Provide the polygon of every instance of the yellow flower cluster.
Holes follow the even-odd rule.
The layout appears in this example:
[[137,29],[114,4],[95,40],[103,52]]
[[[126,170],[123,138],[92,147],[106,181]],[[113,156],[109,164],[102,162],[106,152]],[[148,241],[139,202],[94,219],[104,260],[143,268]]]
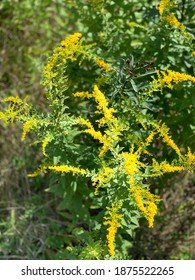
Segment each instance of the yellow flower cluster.
[[47,84],[54,76],[55,78],[56,73],[53,73],[52,71],[54,67],[57,63],[60,57],[62,59],[65,64],[68,58],[69,59],[72,61],[76,60],[79,52],[81,51],[82,47],[82,39],[81,41],[82,34],[80,33],[74,33],[61,42],[60,46],[55,49],[54,50],[52,57],[50,58],[48,63],[45,67],[43,71],[43,76],[46,80],[44,84]]
[[81,117],[80,116],[77,120],[77,123],[81,124],[88,127],[89,128],[85,129],[85,132],[91,135],[94,139],[99,140],[100,143],[103,143],[103,136],[101,132],[100,131],[96,131],[93,126],[90,122],[90,121],[85,119]]
[[68,57],[69,58],[72,60],[75,60],[74,54],[77,50],[79,46],[79,42],[82,35],[81,33],[73,33],[75,34],[71,35],[61,42],[60,47],[58,47],[55,49],[54,50],[53,55],[50,59],[47,65],[45,66],[44,71],[44,72],[51,71],[52,69],[55,65],[59,57],[62,56],[64,60],[65,63]]
[[99,141],[103,145],[100,151],[99,156],[100,157],[102,157],[108,150],[112,148],[113,144],[113,142],[118,140],[119,139],[120,131],[117,131],[117,128],[115,128],[111,127],[111,130],[106,130],[104,136],[100,131],[96,131],[93,126],[90,122],[89,120],[86,120],[81,117],[80,117],[78,118],[77,119],[77,123],[80,124],[84,125],[88,127],[89,128],[85,129],[85,133],[86,133],[90,134],[93,138]]
[[192,55],[195,56],[195,51],[194,52],[193,50]]
[[23,125],[23,131],[21,140],[24,141],[26,139],[26,135],[29,131],[34,129],[36,128],[38,124],[38,120],[36,120],[32,115],[32,118],[31,119],[26,121]]
[[102,118],[98,120],[95,121],[99,123],[99,127],[103,126],[106,124],[107,125],[109,129],[105,130],[103,135],[100,131],[96,131],[93,126],[89,120],[86,120],[81,117],[77,118],[77,123],[79,123],[88,127],[85,131],[85,132],[89,134],[95,139],[99,141],[103,146],[99,154],[99,157],[101,157],[110,149],[111,149],[115,141],[118,141],[121,134],[122,126],[122,124],[119,124],[117,119],[113,116],[114,111],[115,112],[114,108],[108,108],[108,102],[103,94],[95,84],[93,93],[91,94],[88,92],[76,92],[73,96],[79,97],[94,98],[97,104],[96,106],[98,110],[94,113],[103,114]]
[[57,166],[49,166],[47,167],[48,169],[63,173],[67,173],[71,172],[74,174],[72,175],[79,174],[84,175],[88,172],[87,171],[78,167],[71,166],[67,165],[61,165]]
[[143,188],[135,185],[129,189],[130,193],[134,198],[137,205],[139,209],[143,214],[148,221],[149,227],[152,227],[154,222],[154,217],[157,213],[157,208],[156,203],[162,200],[158,197],[158,196],[151,193],[148,188]]
[[150,146],[150,144],[152,141],[157,132],[153,131],[151,131],[149,135],[145,140],[145,141],[142,142],[139,147],[137,151],[136,152],[137,155],[140,155],[142,152],[149,155],[151,154],[146,150],[146,148],[149,144]]
[[84,92],[77,92],[73,94],[74,97],[87,98],[88,98],[88,99],[93,97],[93,94],[90,94],[87,90],[86,92],[82,91]]
[[190,149],[188,147],[188,151],[187,154],[186,154],[184,159],[184,163],[186,167],[189,172],[194,172],[195,170],[195,155],[193,154],[192,153]]
[[45,137],[42,142],[42,151],[44,156],[47,156],[46,151],[46,147],[48,144],[49,143],[52,141],[53,137],[52,135],[49,135]]
[[75,97],[79,97],[83,98],[84,97],[89,99],[90,98],[94,98],[97,104],[97,109],[96,113],[101,113],[104,115],[99,121],[98,119],[99,125],[99,126],[103,126],[109,122],[114,123],[116,123],[117,120],[116,119],[113,115],[114,111],[115,112],[114,108],[108,108],[108,102],[105,97],[103,93],[101,92],[97,86],[96,84],[94,87],[93,93],[91,95],[88,91],[84,92],[77,92],[73,94]]
[[174,6],[174,1],[172,0],[161,0],[160,3],[159,7],[158,8],[160,15],[161,15],[163,14],[165,10],[170,10],[170,8]]
[[90,174],[87,170],[81,169],[81,168],[68,165],[64,165],[52,166],[48,164],[42,164],[44,165],[40,165],[38,169],[33,173],[27,175],[30,177],[35,177],[41,174],[42,173],[46,173],[48,169],[51,170],[63,173],[67,173],[71,172],[74,174],[72,175],[79,174],[88,176]]
[[167,22],[172,26],[174,26],[182,31],[185,31],[186,29],[186,27],[180,22],[178,20],[173,13],[170,13],[169,15],[162,17],[162,21],[163,20]]
[[6,112],[0,112],[0,119],[7,123],[13,123],[14,120],[19,119],[21,118],[22,114],[26,109],[28,105],[27,106],[26,100],[28,97],[27,95],[24,101],[17,96],[11,96],[2,100],[2,102],[10,102],[14,104],[11,104],[9,108],[4,111]]
[[94,60],[99,67],[103,70],[107,72],[109,72],[111,69],[109,65],[100,59],[99,58],[95,58]]
[[124,164],[126,172],[131,176],[135,175],[138,171],[139,170],[138,167],[139,162],[137,156],[137,154],[132,152],[128,153],[129,152],[123,152],[121,155],[121,156],[124,160]]
[[46,173],[48,166],[49,165],[43,164],[39,166],[39,167],[35,172],[28,174],[28,177],[35,177],[41,175],[42,173]]
[[195,77],[188,74],[176,72],[171,70],[160,71],[156,70],[157,76],[158,74],[158,79],[156,79],[153,77],[152,76],[153,80],[151,83],[152,85],[152,89],[148,92],[150,93],[156,90],[161,89],[161,93],[163,87],[166,86],[171,89],[173,88],[174,84],[178,84],[179,83],[188,81],[195,82]]
[[103,93],[98,89],[97,85],[95,85],[94,88],[94,97],[97,104],[97,109],[100,110],[96,112],[99,113],[103,113],[104,117],[99,120],[98,121],[100,126],[102,126],[108,122],[116,123],[116,119],[113,115],[113,114],[115,111],[115,109],[113,108],[108,108],[108,102],[105,97]]
[[23,104],[23,100],[17,96],[11,96],[9,97],[8,97],[4,99],[3,98],[3,102],[12,102],[19,105],[22,104]]
[[107,236],[108,244],[109,251],[111,256],[114,256],[115,254],[115,248],[114,244],[115,238],[117,231],[120,226],[120,225],[119,221],[121,220],[123,216],[122,214],[118,214],[118,212],[122,206],[122,204],[120,203],[118,204],[113,202],[111,207],[107,207],[107,209],[109,212],[109,217],[105,217],[105,220],[104,225],[108,225],[109,226],[107,230],[108,232]]
[[112,179],[114,175],[114,171],[113,169],[108,167],[104,167],[104,168],[100,170],[96,177],[93,180],[92,178],[93,184],[94,187],[95,185],[95,194],[99,193],[98,192],[98,189],[103,185],[107,183]]
[[178,147],[169,134],[169,128],[163,123],[162,125],[158,124],[155,125],[158,133],[159,133],[162,138],[163,142],[165,143],[173,149],[178,155],[179,156],[181,156],[181,153]]
[[168,173],[182,171],[184,170],[184,167],[182,166],[174,166],[169,164],[164,161],[159,164],[153,157],[153,167],[157,173],[155,173],[155,176],[161,175],[161,171],[163,173]]

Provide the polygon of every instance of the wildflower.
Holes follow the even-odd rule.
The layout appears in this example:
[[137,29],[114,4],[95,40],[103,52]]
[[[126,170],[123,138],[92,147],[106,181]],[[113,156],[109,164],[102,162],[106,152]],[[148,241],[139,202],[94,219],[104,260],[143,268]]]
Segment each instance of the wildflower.
[[86,134],[87,133],[90,134],[93,138],[97,140],[101,143],[103,144],[103,146],[100,151],[99,156],[100,157],[102,157],[108,150],[112,143],[111,138],[110,138],[105,135],[101,135],[103,134],[99,131],[96,131],[93,126],[90,122],[89,120],[86,120],[81,117],[80,116],[77,120],[77,122],[88,127],[88,128],[84,130]]
[[159,133],[162,138],[163,142],[167,144],[169,146],[180,156],[181,156],[181,153],[178,147],[171,137],[168,133],[169,133],[169,128],[166,127],[165,124],[160,125],[162,126],[156,125],[158,133]]
[[98,121],[100,126],[102,126],[106,123],[110,121],[111,122],[116,122],[116,118],[113,115],[114,111],[115,112],[114,108],[108,108],[108,102],[105,97],[103,93],[98,89],[97,85],[94,86],[94,90],[93,92],[95,100],[97,103],[97,109],[98,109],[97,113],[103,113],[104,117],[102,118]]
[[192,55],[195,56],[195,51],[194,52],[193,50]]
[[103,136],[100,131],[95,131],[94,127],[93,126],[90,122],[89,120],[86,120],[81,117],[80,116],[77,120],[77,122],[88,127],[88,129],[85,129],[85,132],[91,135],[94,139],[99,140],[100,143],[103,143]]
[[7,122],[7,117],[5,113],[1,112],[0,113],[0,119],[1,119],[6,122]]
[[167,163],[166,162],[166,161],[161,162],[160,165],[154,158],[153,161],[153,165],[152,165],[157,173],[158,174],[160,175],[162,173],[160,172],[165,173],[169,173],[173,172],[182,171],[184,170],[184,167],[182,166],[177,166],[171,165]]
[[146,150],[146,148],[152,141],[156,133],[155,131],[151,131],[151,132],[147,138],[146,137],[145,141],[143,141],[136,152],[137,155],[141,153],[142,152],[149,155],[151,154]]
[[26,121],[23,125],[23,129],[22,138],[21,138],[23,142],[25,140],[26,136],[27,133],[31,130],[32,130],[37,127],[38,123],[38,122],[33,116],[31,119]]
[[3,102],[13,102],[15,104],[19,104],[17,105],[23,104],[22,98],[21,100],[18,96],[11,96],[9,97],[8,97],[4,99],[3,98]]
[[148,146],[152,141],[156,133],[153,131],[151,131],[151,132],[147,138],[145,140],[145,145],[143,146]]
[[84,92],[77,92],[72,95],[75,97],[88,98],[88,99],[94,96],[92,95],[94,94],[90,94],[87,90],[86,92],[82,91]]
[[53,137],[52,135],[49,135],[45,137],[42,141],[42,151],[44,156],[47,156],[46,151],[46,147],[48,144],[49,143],[52,141]]
[[172,26],[174,26],[182,31],[185,31],[186,29],[186,27],[180,22],[179,22],[173,13],[170,13],[169,15],[162,17],[162,20],[164,20],[170,24]]
[[114,108],[108,108],[108,102],[105,97],[103,93],[101,92],[97,86],[95,84],[93,93],[91,95],[88,91],[84,92],[77,92],[73,94],[76,97],[85,97],[89,99],[90,98],[94,97],[95,100],[97,104],[97,108],[98,110],[94,113],[102,113],[104,116],[99,120],[96,121],[99,122],[99,126],[105,126],[103,125],[109,122],[116,123],[116,119],[113,115],[114,111],[115,112]]
[[75,172],[77,174],[85,175],[86,174],[86,170],[82,169],[81,168],[67,165],[60,165],[58,166],[48,166],[48,169],[53,170],[58,172],[67,173],[72,172],[74,176]]
[[97,194],[99,188],[103,185],[109,183],[112,178],[114,174],[114,170],[113,169],[108,167],[104,167],[104,168],[100,170],[100,171],[97,175],[93,180],[93,184],[95,187],[95,193]]
[[107,72],[109,72],[111,70],[109,65],[100,59],[99,58],[95,58],[94,60],[99,67],[103,70]]
[[195,155],[193,154],[192,153],[189,147],[188,150],[188,151],[184,158],[184,163],[186,167],[189,172],[194,172],[193,164],[194,166],[195,164]]
[[54,67],[58,64],[57,63],[60,58],[65,64],[69,58],[72,61],[76,60],[78,56],[82,51],[82,39],[81,41],[82,34],[80,33],[74,33],[61,42],[60,46],[55,49],[52,56],[49,60],[43,71],[43,76],[46,80],[42,83],[46,86],[51,80],[51,79],[57,75],[57,73],[53,73],[53,72]]
[[195,77],[188,74],[176,72],[168,69],[164,71],[160,71],[156,70],[157,76],[158,74],[158,79],[155,79],[153,76],[153,81],[151,82],[152,86],[152,89],[148,92],[150,93],[160,88],[162,93],[162,89],[165,85],[166,86],[171,89],[173,88],[174,84],[177,84],[182,82],[189,81],[195,82]]
[[48,165],[47,164],[43,164],[39,166],[39,167],[35,172],[28,174],[28,177],[34,177],[38,176],[43,173],[46,173],[46,171],[48,167]]
[[170,10],[170,8],[174,6],[174,1],[172,0],[161,0],[160,3],[160,7],[159,5],[158,9],[161,16],[163,14],[165,10]]
[[105,220],[104,225],[108,225],[109,226],[107,230],[108,232],[107,236],[108,244],[109,251],[111,256],[114,256],[115,254],[115,248],[114,244],[115,238],[117,231],[120,226],[120,225],[119,221],[121,220],[123,216],[122,214],[118,214],[118,212],[122,206],[122,203],[112,203],[112,205],[111,207],[107,207],[108,212],[109,216],[110,217],[105,217]]
[[123,152],[121,155],[124,160],[125,169],[127,173],[131,176],[137,173],[139,169],[138,168],[138,159],[136,154],[131,152],[130,153],[126,152]]
[[149,188],[143,188],[139,186],[135,185],[129,189],[130,193],[134,198],[138,208],[143,214],[148,221],[149,227],[152,227],[154,222],[154,217],[157,213],[157,208],[156,203],[160,201],[161,200],[158,196],[151,193],[150,194]]
[[74,94],[74,96],[91,98],[92,96],[94,97],[97,104],[97,109],[96,113],[102,113],[103,115],[104,116],[100,119],[96,121],[99,122],[99,127],[105,125],[106,123],[109,129],[105,130],[105,132],[103,135],[100,131],[96,131],[93,126],[90,122],[89,120],[86,120],[81,117],[77,118],[77,122],[88,127],[84,132],[90,134],[93,138],[99,141],[103,145],[100,151],[99,156],[100,157],[102,157],[108,150],[112,148],[115,142],[119,140],[119,135],[121,135],[122,125],[118,121],[112,114],[116,111],[112,108],[108,108],[108,102],[105,97],[103,93],[99,90],[97,86],[95,84],[93,94],[91,94],[87,92],[78,92]]

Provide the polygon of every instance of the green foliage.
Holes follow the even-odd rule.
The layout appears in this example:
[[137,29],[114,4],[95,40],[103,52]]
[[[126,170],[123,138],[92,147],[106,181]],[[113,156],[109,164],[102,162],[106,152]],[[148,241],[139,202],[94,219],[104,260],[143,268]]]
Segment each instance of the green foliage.
[[[78,31],[66,38],[53,52],[42,72],[42,83],[45,87],[45,94],[49,107],[46,112],[40,112],[31,104],[17,96],[3,99],[10,104],[0,116],[7,123],[21,122],[23,126],[22,140],[26,139],[27,132],[33,131],[36,136],[35,144],[41,146],[43,158],[37,171],[28,175],[32,177],[39,175],[46,176],[47,171],[51,174],[47,191],[53,193],[60,202],[56,209],[67,222],[66,233],[61,239],[50,236],[47,245],[50,250],[49,257],[61,259],[65,258],[78,259],[120,259],[128,258],[132,238],[142,216],[148,220],[149,228],[153,226],[154,218],[158,211],[157,206],[160,199],[158,189],[150,191],[150,182],[155,177],[159,177],[166,173],[181,171],[193,172],[195,159],[189,147],[194,141],[194,125],[193,96],[195,80],[194,73],[194,37],[188,24],[182,23],[176,18],[182,9],[179,5],[172,7],[164,6],[161,0],[159,11],[147,1],[81,1],[73,1],[68,2],[66,12],[74,16],[75,20],[66,21],[69,26],[74,22],[72,29]],[[54,223],[51,227],[55,231],[63,232],[62,228]],[[187,0],[187,8],[193,5]],[[62,173],[60,177],[51,171]],[[185,123],[189,117],[192,122]],[[54,255],[52,249],[59,251]],[[107,238],[108,247],[104,246]],[[186,22],[190,19],[185,15]],[[47,6],[48,1],[42,3]]]

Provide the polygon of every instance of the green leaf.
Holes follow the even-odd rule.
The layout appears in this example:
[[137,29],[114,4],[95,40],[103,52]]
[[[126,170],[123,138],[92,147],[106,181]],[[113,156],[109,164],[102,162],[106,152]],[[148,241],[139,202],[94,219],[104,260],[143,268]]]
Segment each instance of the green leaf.
[[130,79],[130,82],[135,92],[138,92],[138,89],[133,79]]

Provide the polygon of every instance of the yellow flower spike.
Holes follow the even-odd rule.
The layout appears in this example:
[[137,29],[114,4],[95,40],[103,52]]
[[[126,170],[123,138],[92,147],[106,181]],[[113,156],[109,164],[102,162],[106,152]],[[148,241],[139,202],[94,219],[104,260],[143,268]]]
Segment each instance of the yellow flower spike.
[[115,109],[113,108],[108,108],[108,102],[105,97],[103,93],[101,92],[97,86],[97,85],[94,86],[94,90],[93,92],[95,100],[97,104],[97,109],[98,109],[97,113],[103,113],[104,117],[102,118],[100,122],[100,126],[102,126],[108,122],[116,122],[116,118],[113,115],[113,114],[115,111]]
[[137,155],[141,155],[139,154],[144,153],[150,155],[151,155],[146,149],[147,146],[150,145],[150,144],[152,141],[156,133],[155,131],[151,131],[149,135],[145,140],[146,141],[143,141],[135,153]]
[[195,77],[188,74],[176,72],[168,69],[164,71],[160,71],[156,70],[156,71],[158,78],[159,79],[155,79],[153,76],[153,80],[151,83],[152,87],[149,91],[149,94],[156,90],[160,89],[162,94],[162,91],[163,87],[167,87],[171,89],[172,89],[174,85],[182,82],[186,82],[188,81],[195,82]]
[[48,165],[44,164],[42,165],[39,166],[39,167],[35,172],[28,174],[28,177],[35,177],[41,175],[42,173],[46,173],[46,171],[48,167]]
[[99,67],[103,70],[107,72],[110,72],[111,69],[109,65],[100,59],[99,58],[95,58],[94,60]]
[[48,85],[52,79],[52,78],[56,76],[56,73],[52,72],[57,63],[60,58],[64,63],[66,63],[68,58],[69,59],[74,62],[77,58],[79,54],[84,53],[87,55],[87,53],[82,45],[82,34],[77,32],[69,36],[64,40],[61,42],[60,46],[55,49],[54,50],[53,54],[50,58],[47,64],[44,68],[42,74],[45,79],[43,83],[44,85]]
[[141,149],[137,148],[139,149],[135,152],[133,152],[134,148],[133,144],[130,151],[131,152],[122,152],[120,156],[121,160],[122,159],[125,169],[125,170],[130,177],[133,177],[139,170],[139,166],[143,166],[145,165],[138,160],[139,156],[139,154],[141,151]]
[[158,163],[154,158],[153,160],[153,166],[155,170],[156,170],[159,175],[162,173],[160,172],[164,173],[168,173],[182,171],[184,170],[184,167],[182,166],[177,166],[171,165],[167,163],[165,162],[167,161],[164,161],[160,163]]
[[126,172],[131,176],[137,173],[139,169],[138,168],[138,159],[136,154],[125,152],[124,151],[121,155],[124,160],[124,164]]
[[93,180],[92,178],[93,184],[94,187],[95,185],[95,194],[97,194],[100,187],[104,185],[105,184],[109,183],[111,179],[112,179],[114,175],[114,171],[113,169],[108,167],[104,167],[104,168],[100,170],[96,177]]
[[46,151],[46,146],[52,141],[53,137],[52,135],[49,135],[45,137],[42,142],[42,152],[44,156],[47,156]]
[[60,165],[58,166],[48,166],[48,169],[59,172],[63,173],[67,173],[72,172],[74,176],[74,174],[79,174],[83,175],[87,174],[87,171],[78,167],[71,166],[67,165]]
[[185,31],[186,29],[186,27],[180,22],[179,22],[173,13],[170,13],[169,15],[162,17],[162,20],[166,21],[168,23],[172,26],[174,26],[182,31]]
[[118,212],[121,208],[122,207],[122,203],[112,203],[112,205],[111,207],[107,207],[108,213],[109,216],[107,216],[103,219],[107,220],[104,223],[104,225],[108,225],[109,226],[107,229],[108,232],[107,237],[109,252],[111,256],[114,256],[115,254],[115,247],[114,243],[117,231],[120,226],[120,225],[119,221],[121,220],[123,216],[122,214],[118,214]]
[[157,132],[152,131],[149,135],[145,140],[145,144],[144,147],[148,146],[152,141],[156,133]]
[[149,227],[152,227],[154,222],[154,217],[157,213],[158,208],[157,207],[156,203],[162,200],[158,196],[151,193],[150,194],[149,188],[143,188],[139,186],[135,185],[129,189],[130,194],[132,195],[135,200],[136,204],[139,209],[143,214],[147,220],[148,222]]
[[184,158],[184,164],[189,172],[190,172],[194,173],[195,169],[195,155],[191,153],[190,147],[189,149],[188,147],[188,151]]
[[23,104],[23,100],[17,96],[12,96],[8,97],[4,99],[3,98],[3,102],[13,102],[15,104],[19,104],[17,105]]
[[88,99],[94,96],[92,95],[94,94],[90,94],[87,90],[86,92],[77,92],[72,95],[75,97],[88,98]]
[[158,8],[160,15],[161,15],[163,14],[165,10],[170,10],[170,7],[171,9],[174,5],[174,1],[172,0],[161,0],[160,3],[159,7]]
[[31,130],[35,129],[37,127],[38,123],[38,122],[33,116],[32,119],[26,121],[23,125],[23,131],[21,140],[24,141],[26,138],[26,134]]
[[155,125],[157,129],[157,131],[160,135],[162,138],[163,142],[167,144],[169,146],[181,157],[181,153],[178,147],[174,141],[173,141],[171,137],[168,133],[169,133],[169,128],[166,127],[165,124],[160,125],[162,126],[158,125]]
[[77,119],[77,123],[84,125],[88,127],[88,129],[85,129],[85,132],[91,135],[94,139],[99,140],[100,143],[103,143],[103,136],[100,131],[95,131],[95,130],[93,126],[90,122],[89,120],[85,120],[84,118],[80,117],[78,118]]

